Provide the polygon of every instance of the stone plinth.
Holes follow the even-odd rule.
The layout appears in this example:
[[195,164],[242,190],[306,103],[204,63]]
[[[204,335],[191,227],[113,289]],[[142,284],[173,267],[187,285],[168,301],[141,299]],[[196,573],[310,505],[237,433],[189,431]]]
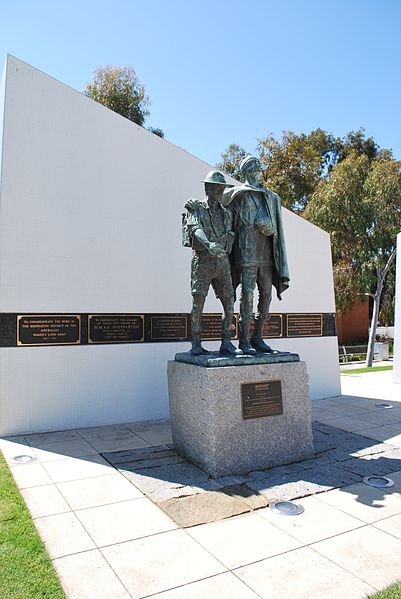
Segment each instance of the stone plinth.
[[[294,362],[208,368],[171,360],[168,364],[168,377],[171,425],[174,445],[178,452],[200,466],[214,477],[219,477],[232,474],[243,474],[251,471],[304,460],[313,455],[311,412],[306,366],[304,362]],[[261,383],[267,381],[281,381],[282,414],[243,419],[243,413],[241,385],[245,383]]]

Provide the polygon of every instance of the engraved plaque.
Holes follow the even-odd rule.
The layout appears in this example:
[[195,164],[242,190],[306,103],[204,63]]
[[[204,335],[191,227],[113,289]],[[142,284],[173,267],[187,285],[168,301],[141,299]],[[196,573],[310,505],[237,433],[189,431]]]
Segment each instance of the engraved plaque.
[[143,315],[120,314],[90,314],[88,317],[88,343],[125,343],[142,342],[144,338],[144,319]]
[[160,315],[160,316],[151,316],[151,323],[150,336],[152,341],[156,341],[182,339],[186,340],[188,336],[188,321],[186,316]]
[[250,419],[283,414],[281,383],[280,379],[277,381],[266,381],[242,383],[241,388],[242,414],[243,419]]
[[17,346],[51,345],[55,344],[59,345],[76,344],[80,344],[80,315],[17,315]]
[[323,314],[287,314],[287,337],[298,337],[319,336],[323,335]]
[[[201,338],[204,340],[221,340],[222,336],[222,314],[202,314],[202,329]],[[233,314],[233,319],[231,327],[232,331],[232,339],[236,339],[238,335],[237,330],[237,316]]]
[[280,314],[271,314],[268,319],[265,323],[263,330],[263,335],[262,333],[263,338],[278,338],[283,336],[282,315]]

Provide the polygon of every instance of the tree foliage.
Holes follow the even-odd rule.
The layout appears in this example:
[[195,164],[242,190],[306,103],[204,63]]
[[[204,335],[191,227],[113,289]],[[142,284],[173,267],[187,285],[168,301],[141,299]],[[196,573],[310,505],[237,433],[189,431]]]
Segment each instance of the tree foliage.
[[389,272],[384,285],[382,297],[379,317],[379,321],[381,325],[386,327],[394,325],[395,307],[395,296],[396,282],[395,275],[396,273],[395,262],[394,262]]
[[341,312],[351,309],[354,302],[355,294],[360,292],[366,285],[366,281],[361,279],[363,262],[366,257],[367,248],[366,243],[366,233],[373,218],[371,206],[365,199],[363,189],[369,170],[369,160],[365,155],[359,156],[353,153],[335,167],[327,179],[321,179],[304,213],[306,218],[330,233],[335,284],[337,309]]
[[[392,154],[387,150],[379,151],[378,146],[372,137],[366,137],[364,129],[349,132],[342,138],[336,138],[330,133],[319,128],[307,134],[297,134],[292,131],[284,131],[279,139],[271,133],[264,138],[259,139],[255,154],[260,160],[262,168],[264,182],[267,187],[279,194],[284,206],[296,212],[302,212],[306,207],[321,180],[327,179],[334,167],[351,155],[366,156],[369,162],[380,156],[390,159]],[[222,155],[217,167],[241,181],[238,167],[242,157],[247,153],[239,144],[231,143]]]
[[377,157],[379,153],[379,148],[375,140],[371,137],[366,138],[364,129],[362,128],[356,131],[351,131],[346,134],[343,139],[336,139],[336,161],[337,163],[349,156],[352,153],[359,155],[359,156],[364,155],[371,161]]
[[84,92],[87,96],[136,123],[142,126],[149,113],[149,99],[146,94],[144,86],[140,83],[135,70],[132,66],[109,66],[99,67],[94,71],[93,78],[93,82],[88,83]]
[[[92,82],[87,83],[84,93],[87,96],[139,125],[143,126],[147,117],[150,115],[150,101],[143,85],[139,80],[135,70],[132,66],[108,66],[99,66],[94,72]],[[162,138],[164,137],[164,133],[161,128],[149,127],[148,130]]]
[[148,126],[148,130],[154,134],[162,138],[164,138],[164,132],[162,129],[155,127],[150,126],[149,128]]
[[239,166],[242,160],[245,156],[249,154],[245,149],[237,144],[233,143],[228,146],[226,150],[222,153],[220,162],[216,164],[216,168],[226,174],[231,176],[240,181],[244,180],[240,172]]
[[308,134],[296,134],[291,131],[284,131],[281,139],[277,139],[271,134],[259,141],[257,148],[262,167],[265,185],[280,195],[283,205],[295,211],[303,210],[307,204],[311,195],[321,179],[330,167],[334,158],[336,149],[334,137],[323,130],[319,129]]
[[368,353],[368,361],[371,365],[374,336],[378,319],[381,297],[386,277],[393,267],[396,245],[396,238],[401,226],[401,163],[392,159],[390,154],[376,152],[376,158],[372,158],[365,154],[358,156],[356,152],[352,152],[332,170],[328,178],[320,181],[305,211],[305,217],[330,233],[331,237],[337,309],[341,312],[352,308],[357,293],[372,296],[374,307]]

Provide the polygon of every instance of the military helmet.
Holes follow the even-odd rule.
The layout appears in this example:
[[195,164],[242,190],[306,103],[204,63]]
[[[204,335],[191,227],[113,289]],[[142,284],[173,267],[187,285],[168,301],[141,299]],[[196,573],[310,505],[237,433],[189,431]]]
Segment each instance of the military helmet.
[[212,184],[223,185],[226,187],[231,187],[235,186],[227,183],[224,176],[221,172],[212,170],[213,171],[209,171],[205,178],[206,179],[201,182]]

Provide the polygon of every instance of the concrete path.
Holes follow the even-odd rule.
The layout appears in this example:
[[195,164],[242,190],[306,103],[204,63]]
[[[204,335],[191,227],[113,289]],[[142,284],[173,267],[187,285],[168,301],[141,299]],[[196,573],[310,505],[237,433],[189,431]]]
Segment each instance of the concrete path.
[[[181,529],[122,475],[101,457],[100,453],[163,445],[172,442],[168,422],[138,423],[25,436],[0,441],[0,445],[53,561],[69,599],[121,599],[151,597],[162,599],[193,599],[207,596],[218,599],[284,598],[289,596],[318,599],[363,597],[401,578],[401,471],[389,474],[396,484],[387,490],[374,489],[361,483],[310,496],[300,500],[306,511],[300,516],[288,517],[277,515],[267,508],[213,523]],[[392,371],[356,375],[342,375],[342,397],[313,402],[315,420],[401,448],[401,385],[392,384]],[[33,456],[34,461],[18,464],[12,459],[19,455]],[[376,405],[391,402],[392,408],[382,408]]]

